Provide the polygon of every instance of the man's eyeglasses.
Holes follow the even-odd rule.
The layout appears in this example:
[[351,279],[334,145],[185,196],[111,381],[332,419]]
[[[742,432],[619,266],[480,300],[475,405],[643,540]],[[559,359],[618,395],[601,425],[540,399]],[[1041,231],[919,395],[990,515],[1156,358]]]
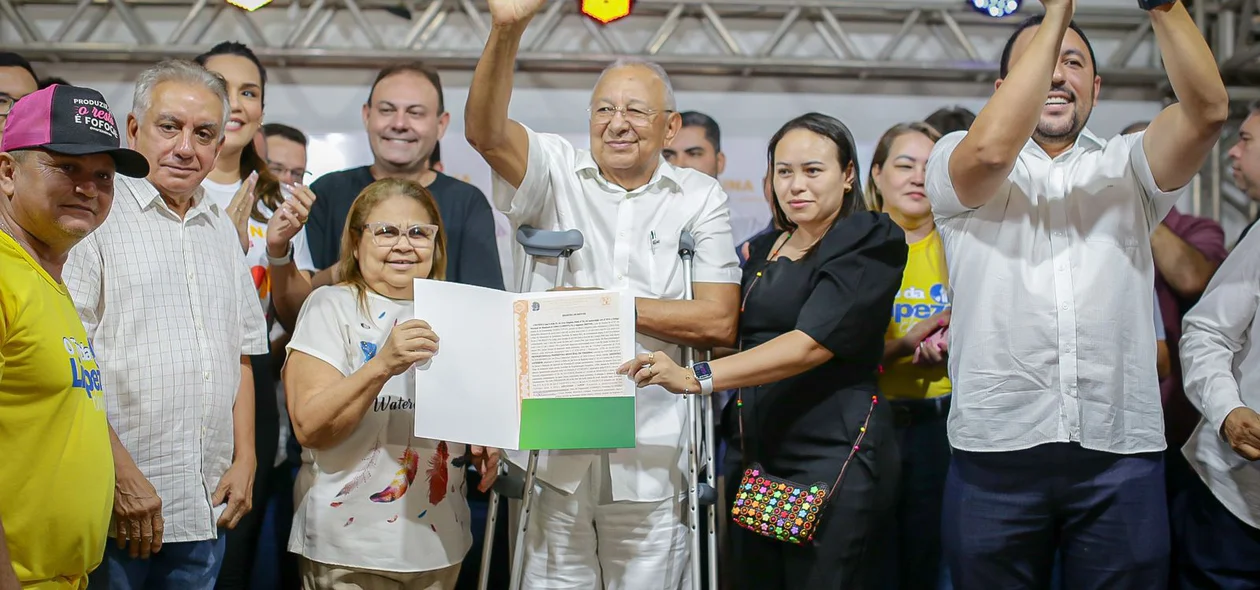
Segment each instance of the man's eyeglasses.
[[3,118],[7,117],[11,110],[17,99],[10,95],[4,93],[0,93],[0,118]]
[[372,222],[364,225],[364,229],[368,231],[372,237],[374,244],[380,247],[392,247],[397,244],[404,235],[414,247],[431,247],[435,241],[439,230],[438,225],[426,224],[417,224],[404,228],[394,224],[385,222]]
[[283,179],[287,176],[295,182],[304,180],[306,176],[311,173],[303,168],[294,168],[290,169],[278,164],[273,163],[269,163],[268,168],[271,173],[279,179]]
[[670,110],[660,111],[638,107],[616,107],[607,105],[599,107],[588,109],[592,122],[599,124],[610,123],[618,112],[622,113],[627,122],[636,127],[643,127],[648,126],[656,115],[662,112],[669,113],[674,112]]

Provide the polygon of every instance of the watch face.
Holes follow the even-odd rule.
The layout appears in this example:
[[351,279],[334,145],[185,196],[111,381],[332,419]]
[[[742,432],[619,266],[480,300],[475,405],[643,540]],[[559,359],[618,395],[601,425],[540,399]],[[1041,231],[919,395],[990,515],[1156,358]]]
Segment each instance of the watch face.
[[702,362],[693,364],[693,370],[698,380],[702,380],[710,378],[712,377],[711,371],[707,362]]

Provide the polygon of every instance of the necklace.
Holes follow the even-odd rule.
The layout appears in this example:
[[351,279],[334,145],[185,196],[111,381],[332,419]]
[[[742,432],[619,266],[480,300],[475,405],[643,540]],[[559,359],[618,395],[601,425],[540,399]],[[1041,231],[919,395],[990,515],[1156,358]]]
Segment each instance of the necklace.
[[[740,308],[741,315],[745,310],[747,300],[749,295],[763,274],[765,267],[755,273],[754,278],[745,293]],[[768,261],[772,263],[776,260],[779,252],[791,239],[793,232],[789,232],[783,242],[777,246],[768,257]]]

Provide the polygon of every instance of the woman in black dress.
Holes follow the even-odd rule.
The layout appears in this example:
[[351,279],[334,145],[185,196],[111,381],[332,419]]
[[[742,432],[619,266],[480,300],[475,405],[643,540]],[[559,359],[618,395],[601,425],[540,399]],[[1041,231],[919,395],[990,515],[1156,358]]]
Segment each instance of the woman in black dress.
[[[876,376],[883,352],[886,324],[908,254],[903,232],[887,215],[866,211],[860,192],[856,147],[847,127],[832,117],[810,112],[789,122],[772,137],[768,151],[773,180],[775,220],[786,231],[769,233],[753,241],[744,271],[740,327],[740,352],[708,363],[712,391],[740,388],[723,416],[728,444],[729,498],[737,498],[742,474],[757,463],[761,474],[809,487],[816,482],[833,489],[823,505],[811,540],[803,540],[803,521],[768,523],[783,536],[794,536],[803,542],[787,541],[742,527],[738,518],[731,528],[731,568],[724,575],[733,588],[858,590],[878,588],[883,541],[890,528],[899,461],[890,409],[879,401]],[[677,393],[702,392],[695,370],[680,367],[660,352],[639,355],[620,368],[640,385],[659,384]]]

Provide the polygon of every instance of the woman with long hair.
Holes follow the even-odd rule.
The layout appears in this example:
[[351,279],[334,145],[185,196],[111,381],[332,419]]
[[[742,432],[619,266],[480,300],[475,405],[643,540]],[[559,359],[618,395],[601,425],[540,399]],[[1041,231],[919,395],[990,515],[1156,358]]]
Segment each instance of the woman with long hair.
[[[304,281],[314,270],[302,225],[314,196],[303,185],[284,187],[270,171],[255,142],[263,121],[267,72],[253,51],[241,43],[229,41],[217,44],[194,61],[223,78],[228,88],[230,111],[225,129],[223,146],[216,159],[214,168],[202,184],[208,199],[225,209],[237,227],[247,262],[272,334],[273,353],[251,357],[255,387],[255,450],[257,465],[252,494],[252,510],[229,533],[224,563],[217,587],[226,590],[248,587],[268,499],[276,486],[284,494],[286,477],[273,469],[283,460],[281,436],[288,431],[288,419],[282,409],[283,397],[278,383],[277,343],[292,326],[292,318],[278,317],[272,304],[272,267],[277,261],[267,254],[268,237],[291,243],[290,258]],[[296,573],[291,566],[282,568],[282,578],[295,578]]]
[[[427,322],[412,317],[414,279],[444,280],[447,260],[442,222],[430,192],[415,181],[385,178],[369,185],[352,204],[343,236],[340,283],[313,290],[299,316],[284,370],[295,434],[306,450],[295,493],[300,499],[288,548],[299,556],[304,589],[400,587],[453,590],[472,539],[465,486],[464,445],[414,437],[414,372],[411,368],[436,354],[440,341]],[[482,492],[497,478],[497,451],[471,447],[473,461],[480,470]]]
[[738,354],[682,369],[661,352],[641,354],[619,368],[639,385],[659,384],[676,393],[705,393],[729,389],[740,390],[722,418],[728,446],[728,497],[732,501],[731,557],[726,579],[735,588],[778,589],[817,588],[878,589],[884,566],[879,558],[892,513],[891,492],[896,489],[899,463],[891,412],[881,401],[876,382],[888,314],[901,280],[907,249],[903,231],[885,215],[867,211],[861,196],[855,141],[846,127],[833,117],[810,112],[788,122],[773,136],[768,149],[776,230],[753,241],[744,271]]
[[897,419],[896,427],[901,455],[901,484],[897,494],[896,524],[889,545],[888,588],[899,590],[936,590],[947,585],[941,558],[941,506],[951,454],[946,429],[951,390],[946,367],[950,314],[949,283],[941,237],[936,229],[924,182],[927,159],[940,133],[923,122],[900,123],[887,130],[877,143],[865,195],[869,209],[885,213],[904,231],[909,251],[906,267],[887,325],[880,387]]

